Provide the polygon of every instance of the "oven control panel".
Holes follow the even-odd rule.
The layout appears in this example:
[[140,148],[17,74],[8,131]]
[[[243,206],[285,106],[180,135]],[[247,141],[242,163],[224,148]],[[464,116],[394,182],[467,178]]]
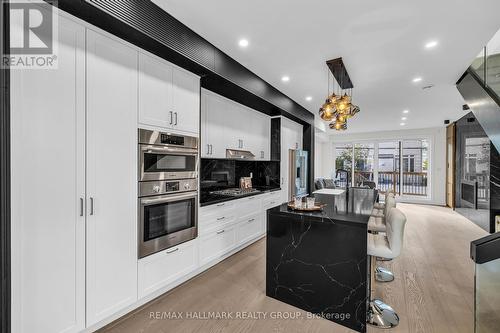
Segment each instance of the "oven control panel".
[[197,179],[186,179],[182,180],[177,180],[155,181],[147,181],[139,183],[139,197],[151,196],[156,195],[167,194],[171,194],[189,191],[196,191],[198,188]]

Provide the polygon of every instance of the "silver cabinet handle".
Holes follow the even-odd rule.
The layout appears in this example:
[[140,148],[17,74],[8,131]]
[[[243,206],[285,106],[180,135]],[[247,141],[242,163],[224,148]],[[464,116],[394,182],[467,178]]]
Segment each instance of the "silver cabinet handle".
[[255,218],[253,218],[247,221],[249,223],[255,221]]
[[210,155],[213,155],[213,146],[214,145],[210,144]]
[[210,155],[210,144],[207,144],[207,155]]
[[283,186],[284,182],[284,177],[281,177],[281,183]]
[[170,125],[174,124],[173,123],[173,112],[171,111],[169,112],[170,116]]
[[216,221],[220,221],[225,219],[225,217],[221,217],[216,219],[218,220]]
[[215,206],[220,207],[225,206],[225,203],[220,203],[222,204],[218,204]]
[[269,203],[272,205],[276,203],[277,202],[273,201]]
[[221,234],[225,232],[224,228],[223,230],[217,231],[216,234]]
[[167,250],[166,253],[169,254],[173,253],[179,250],[178,246],[177,248],[171,250]]
[[84,199],[82,198],[80,198],[80,216],[84,216]]
[[177,125],[178,123],[178,113],[176,112],[174,113],[175,117],[175,121],[174,125]]
[[94,198],[92,197],[90,197],[90,215],[94,215]]

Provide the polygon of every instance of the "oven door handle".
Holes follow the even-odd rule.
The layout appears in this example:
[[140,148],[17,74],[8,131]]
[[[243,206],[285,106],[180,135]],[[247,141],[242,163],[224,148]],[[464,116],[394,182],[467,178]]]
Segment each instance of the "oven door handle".
[[146,199],[141,199],[141,205],[145,206],[146,205],[150,205],[154,204],[171,202],[176,201],[193,198],[195,199],[197,198],[197,194],[188,193],[186,194],[178,195],[164,196],[156,198]]
[[196,156],[198,153],[197,149],[184,148],[170,147],[162,147],[147,145],[148,146],[141,145],[141,152],[144,153],[158,153],[162,154],[167,153],[175,153],[185,155],[191,155]]

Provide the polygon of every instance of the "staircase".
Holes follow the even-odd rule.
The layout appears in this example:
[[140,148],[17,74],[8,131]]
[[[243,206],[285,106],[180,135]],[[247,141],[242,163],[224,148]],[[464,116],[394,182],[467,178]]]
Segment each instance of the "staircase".
[[500,30],[485,48],[481,54],[471,65],[457,83],[457,88],[463,97],[466,103],[474,114],[480,124],[498,151],[500,151]]

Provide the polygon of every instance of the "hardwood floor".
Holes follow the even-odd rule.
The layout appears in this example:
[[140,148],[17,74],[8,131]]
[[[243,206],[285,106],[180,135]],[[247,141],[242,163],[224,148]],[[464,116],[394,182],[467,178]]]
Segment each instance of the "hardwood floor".
[[[474,266],[469,257],[469,241],[485,236],[486,232],[449,208],[406,204],[397,205],[407,216],[407,221],[403,251],[400,257],[390,262],[382,262],[381,265],[392,269],[396,277],[392,283],[375,283],[375,295],[393,307],[400,317],[400,324],[389,332],[409,332],[442,333],[473,332],[473,294]],[[101,332],[118,333],[221,332],[354,332],[332,322],[322,319],[308,319],[305,312],[265,296],[265,240],[260,241],[229,258],[207,271],[157,299],[139,310],[104,328]],[[267,315],[267,319],[185,319],[186,312],[214,312],[262,312]],[[154,312],[182,312],[184,319],[164,319],[150,318]],[[268,318],[277,312],[291,314],[300,311],[302,319]],[[367,332],[380,332],[379,329],[369,327]]]

